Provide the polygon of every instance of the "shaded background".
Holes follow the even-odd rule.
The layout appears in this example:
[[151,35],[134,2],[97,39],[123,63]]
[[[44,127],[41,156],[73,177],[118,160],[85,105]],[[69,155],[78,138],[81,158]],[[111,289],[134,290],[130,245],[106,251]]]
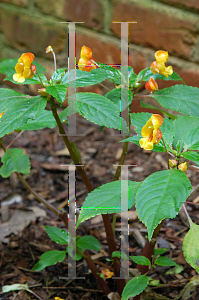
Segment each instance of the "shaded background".
[[[35,56],[35,60],[43,64],[48,69],[48,75],[52,75],[54,68],[51,54],[45,54],[45,48],[51,44],[57,55],[58,67],[66,67],[68,59],[68,28],[67,24],[60,24],[61,21],[84,21],[85,23],[76,25],[76,53],[78,61],[81,47],[85,45],[93,49],[93,58],[97,61],[109,64],[120,64],[120,44],[121,28],[120,24],[113,24],[112,21],[137,21],[137,24],[129,24],[129,46],[130,64],[136,73],[148,66],[154,59],[154,54],[156,50],[164,50],[168,51],[170,56],[169,62],[184,80],[187,85],[199,86],[199,0],[163,0],[161,1],[151,0],[50,0],[0,0],[0,58],[9,58],[20,57],[23,52],[32,52]],[[166,82],[160,82],[159,88],[165,86]],[[36,89],[33,85],[31,93],[36,93]],[[1,75],[1,84],[3,79]]]

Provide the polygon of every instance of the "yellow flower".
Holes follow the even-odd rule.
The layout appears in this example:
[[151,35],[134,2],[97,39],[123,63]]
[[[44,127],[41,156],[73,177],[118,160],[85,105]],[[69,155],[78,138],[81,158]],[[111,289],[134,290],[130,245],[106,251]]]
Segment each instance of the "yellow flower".
[[96,66],[92,57],[92,51],[89,47],[85,46],[84,45],[81,49],[80,58],[78,62],[78,66],[80,70],[89,72],[94,69],[96,69]]
[[152,73],[154,74],[158,73],[163,75],[167,77],[168,79],[168,75],[172,75],[173,74],[173,70],[172,66],[165,67],[165,63],[169,61],[168,60],[169,57],[168,52],[160,50],[155,53],[155,57],[156,61],[152,62],[151,66],[150,68]]
[[187,162],[183,162],[185,163],[180,163],[182,164],[178,165],[178,169],[182,171],[182,172],[186,172],[187,170]]
[[34,65],[32,65],[32,63],[34,59],[34,54],[33,54],[29,52],[21,55],[21,56],[18,60],[18,62],[15,67],[15,69],[16,73],[13,76],[13,80],[16,81],[18,82],[16,83],[23,83],[25,80],[27,78],[32,79],[36,72],[36,66]]
[[153,92],[157,90],[158,90],[158,85],[156,81],[151,77],[150,78],[148,82],[146,82],[145,87],[146,90],[152,93]]
[[53,48],[50,46],[49,46],[44,50],[46,50],[46,54],[47,53],[53,54]]
[[142,138],[139,140],[140,146],[140,147],[145,149],[146,150],[152,150],[154,144],[157,145],[160,141],[162,137],[162,133],[160,129],[159,128],[163,123],[163,117],[157,114],[153,114],[151,117],[143,127],[141,131]]
[[114,274],[114,272],[112,272],[108,269],[101,268],[101,272],[103,275],[105,279],[107,279],[112,278],[112,277]]
[[1,113],[0,114],[0,118],[3,116],[5,112]]

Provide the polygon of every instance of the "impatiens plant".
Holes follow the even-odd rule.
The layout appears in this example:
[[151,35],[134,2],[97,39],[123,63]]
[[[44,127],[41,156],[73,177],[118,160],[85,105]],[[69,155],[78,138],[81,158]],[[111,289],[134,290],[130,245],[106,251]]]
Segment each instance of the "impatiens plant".
[[[105,279],[116,277],[116,281],[119,297],[124,300],[133,297],[138,300],[145,289],[153,280],[149,277],[154,271],[155,265],[166,266],[178,266],[170,258],[160,256],[168,249],[154,249],[156,244],[156,238],[165,219],[175,217],[182,206],[185,210],[190,224],[190,231],[186,234],[183,244],[183,252],[188,263],[199,273],[199,227],[191,221],[186,209],[186,200],[199,189],[199,184],[193,188],[186,174],[188,168],[198,170],[199,160],[199,88],[185,85],[178,74],[174,72],[172,66],[165,67],[169,57],[168,52],[160,50],[155,53],[155,61],[147,68],[136,74],[131,66],[126,66],[119,69],[94,61],[91,49],[85,46],[82,47],[77,69],[67,71],[66,68],[56,69],[56,56],[50,45],[45,52],[54,55],[55,70],[49,81],[45,76],[43,67],[38,64],[33,65],[34,55],[30,53],[25,53],[17,60],[2,60],[0,64],[0,72],[6,74],[6,80],[19,84],[41,84],[38,95],[33,97],[17,92],[11,89],[2,88],[0,96],[0,145],[5,153],[1,160],[0,176],[7,178],[14,172],[28,190],[49,209],[59,216],[66,226],[65,230],[53,227],[45,227],[46,232],[53,241],[66,246],[65,251],[50,251],[41,255],[33,270],[40,271],[46,267],[63,261],[67,255],[73,260],[85,259],[87,264],[105,295],[108,296],[111,292]],[[22,174],[28,175],[30,171],[30,162],[28,156],[20,149],[7,147],[2,140],[4,136],[14,131],[35,130],[55,127],[59,127],[59,132],[71,156],[72,162],[79,173],[89,193],[83,204],[75,230],[78,228],[79,224],[102,213],[111,260],[100,271],[91,257],[88,250],[100,251],[101,246],[98,240],[91,236],[78,237],[73,235],[70,224],[68,231],[68,217],[66,213],[59,210],[47,202],[32,189],[24,178]],[[74,142],[69,142],[65,127],[70,125],[70,115],[79,114],[91,122],[101,126],[100,131],[105,127],[117,129],[125,134],[125,138],[120,137],[123,144],[123,151],[112,182],[94,189],[81,162],[81,156]],[[114,228],[110,220],[110,215],[120,212],[121,216],[135,205],[139,219],[146,225],[148,233],[148,239],[141,256],[133,256],[129,257],[137,264],[137,275],[133,278],[129,278],[128,268],[128,254],[118,250],[114,236]],[[142,183],[120,178],[129,143],[134,143],[145,150],[165,153],[168,164],[168,169],[150,174]],[[107,78],[116,86],[103,96],[95,93],[85,92],[76,92],[74,96],[67,98],[67,90],[71,83],[76,87],[82,87],[101,83]],[[150,94],[146,93],[145,97],[155,98],[162,107],[161,109],[140,101],[142,108],[156,109],[161,114],[144,112],[132,113],[131,108],[135,99],[141,99],[139,92],[144,86]],[[182,84],[173,85],[169,88],[159,89],[155,79],[170,81],[181,81]],[[61,106],[64,101],[68,98],[68,107],[58,114],[55,98]],[[124,120],[120,113],[128,107],[128,116]],[[136,134],[131,136],[131,125],[135,128]],[[51,111],[46,109],[47,100],[50,104]],[[127,69],[128,78],[123,75]],[[129,280],[127,285],[125,279]]]

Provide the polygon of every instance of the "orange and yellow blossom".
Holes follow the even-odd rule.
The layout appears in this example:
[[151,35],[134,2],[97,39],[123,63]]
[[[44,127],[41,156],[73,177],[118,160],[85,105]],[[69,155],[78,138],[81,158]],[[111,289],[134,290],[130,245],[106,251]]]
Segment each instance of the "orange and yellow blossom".
[[183,162],[185,163],[180,163],[182,164],[178,165],[178,169],[183,172],[186,172],[187,170],[187,162]]
[[1,113],[0,114],[0,118],[3,116],[5,112]]
[[89,47],[85,46],[84,45],[81,49],[80,58],[78,62],[78,66],[80,70],[89,72],[94,69],[96,69],[96,66],[92,57],[92,51]]
[[152,93],[153,92],[157,90],[158,90],[158,85],[156,81],[151,77],[150,78],[148,82],[146,82],[145,87],[146,90]]
[[103,274],[104,278],[109,279],[110,277],[111,279],[114,274],[114,272],[112,272],[108,269],[103,269],[102,267],[101,272]]
[[169,57],[168,52],[161,50],[160,50],[155,53],[155,57],[156,61],[152,62],[151,66],[150,68],[152,73],[154,74],[158,73],[163,75],[167,77],[168,79],[168,75],[172,75],[173,74],[173,70],[172,66],[165,67],[165,63],[169,61],[168,60]]
[[18,58],[18,63],[16,64],[15,69],[16,73],[13,76],[13,80],[16,81],[18,82],[16,83],[23,83],[25,80],[27,78],[32,79],[36,72],[36,66],[32,64],[32,63],[34,59],[34,54],[33,54],[29,52],[27,53],[23,53],[19,59]]
[[154,144],[157,145],[160,141],[162,137],[162,133],[160,129],[159,128],[163,123],[163,117],[157,114],[153,114],[151,117],[143,127],[141,131],[142,138],[139,140],[140,146],[140,147],[145,149],[146,150],[152,150]]

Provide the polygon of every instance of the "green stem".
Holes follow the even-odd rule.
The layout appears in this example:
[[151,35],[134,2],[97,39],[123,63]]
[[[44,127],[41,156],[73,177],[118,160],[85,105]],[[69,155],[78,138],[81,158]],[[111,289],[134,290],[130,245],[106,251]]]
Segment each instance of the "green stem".
[[104,280],[99,276],[99,271],[95,265],[89,254],[87,250],[85,250],[83,254],[83,256],[89,268],[92,272],[93,275],[97,281],[105,295],[107,295],[111,292],[108,287]]
[[[128,146],[129,142],[124,142],[122,156],[121,154],[120,160],[118,165],[114,176],[113,181],[119,180],[119,179],[121,172],[121,165],[123,165],[124,164],[128,149]],[[130,136],[125,136],[125,139],[129,137]]]
[[[94,190],[94,189],[91,183],[88,178],[83,166],[77,166],[79,165],[79,161],[75,154],[73,149],[69,141],[63,126],[59,118],[55,104],[54,98],[50,96],[50,102],[53,115],[57,123],[59,129],[59,133],[61,134],[65,144],[69,151],[71,157],[73,161],[76,166],[76,168],[80,175],[89,193]],[[117,250],[117,248],[116,243],[114,237],[111,223],[109,214],[105,214],[107,215],[102,215],[108,243],[110,254],[111,256],[113,252]],[[121,280],[117,280],[118,291],[121,295],[126,282],[122,282],[122,278]],[[120,268],[117,267],[119,266],[115,264],[114,268],[114,272],[117,278],[120,276]],[[100,285],[102,289],[103,291],[103,287]],[[96,276],[95,274],[92,275]]]
[[42,80],[38,72],[36,70],[36,74],[37,74],[43,88],[44,87],[45,87],[43,82],[42,81]]
[[162,141],[166,152],[167,161],[168,165],[168,169],[170,169],[169,162],[168,152],[166,146],[166,145],[163,138],[162,137]]
[[[159,232],[163,224],[164,220],[162,220],[162,221],[155,229],[153,233],[153,234],[152,238],[150,242],[149,242],[148,238],[146,244],[143,250],[141,255],[146,257],[150,260],[151,260],[156,242],[156,239]],[[136,267],[141,273],[141,275],[146,274],[148,272],[149,268],[149,266],[147,266],[137,265]],[[140,300],[141,294],[133,298],[135,300]]]

